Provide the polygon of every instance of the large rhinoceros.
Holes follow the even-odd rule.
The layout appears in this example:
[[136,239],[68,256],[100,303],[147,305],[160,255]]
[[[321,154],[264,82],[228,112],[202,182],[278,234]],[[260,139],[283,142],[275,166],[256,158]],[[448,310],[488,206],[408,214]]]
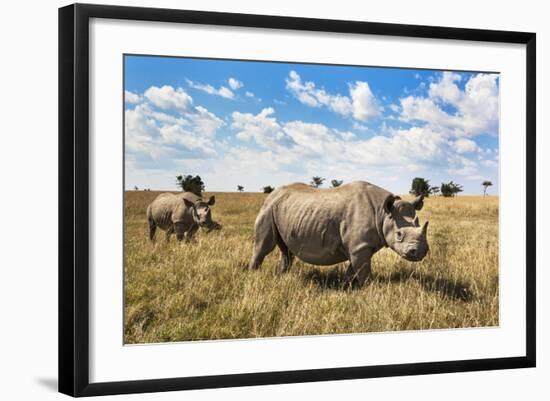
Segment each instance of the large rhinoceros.
[[177,194],[167,193],[159,194],[147,208],[147,216],[149,227],[149,237],[151,241],[154,241],[157,226],[166,232],[166,240],[169,240],[171,234],[175,232],[178,240],[190,240],[197,231],[199,227],[204,227],[209,230],[220,229],[220,225],[212,220],[210,206],[215,205],[215,197],[211,196],[207,201],[191,192],[185,192]]
[[350,264],[345,275],[345,285],[362,286],[371,272],[371,256],[383,247],[389,247],[405,259],[412,261],[421,261],[428,252],[427,233],[428,221],[421,227],[415,212],[423,207],[423,196],[419,196],[413,202],[408,202],[379,187],[363,181],[356,181],[336,188],[326,189],[317,189],[302,183],[298,183],[278,188],[267,197],[255,221],[255,238],[254,251],[249,266],[250,270],[259,268],[263,260],[277,245],[281,251],[279,266],[281,272],[287,271],[290,267],[294,256],[307,263],[318,265],[332,265],[348,260]]

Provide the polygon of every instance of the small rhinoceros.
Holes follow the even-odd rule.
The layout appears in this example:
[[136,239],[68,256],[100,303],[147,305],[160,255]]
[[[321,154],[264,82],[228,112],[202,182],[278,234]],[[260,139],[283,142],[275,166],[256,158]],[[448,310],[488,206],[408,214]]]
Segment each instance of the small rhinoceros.
[[210,206],[215,205],[215,197],[211,196],[207,201],[191,192],[184,192],[179,194],[165,193],[161,194],[147,207],[147,216],[149,227],[149,237],[151,241],[154,241],[157,226],[166,232],[166,238],[167,242],[174,231],[178,240],[190,240],[197,231],[199,227],[205,227],[210,231],[214,229],[221,229],[220,225],[212,220]]
[[336,188],[326,189],[317,189],[302,183],[298,183],[278,188],[267,197],[255,221],[255,238],[254,251],[249,266],[250,270],[259,268],[263,260],[277,245],[282,253],[278,268],[282,273],[290,268],[294,256],[307,263],[318,265],[332,265],[348,260],[350,264],[345,275],[345,285],[361,286],[370,275],[371,267],[371,256],[383,247],[389,247],[402,257],[410,261],[421,261],[428,252],[427,233],[428,221],[421,227],[415,212],[423,207],[423,196],[419,196],[413,202],[408,202],[379,187],[363,181],[356,181]]

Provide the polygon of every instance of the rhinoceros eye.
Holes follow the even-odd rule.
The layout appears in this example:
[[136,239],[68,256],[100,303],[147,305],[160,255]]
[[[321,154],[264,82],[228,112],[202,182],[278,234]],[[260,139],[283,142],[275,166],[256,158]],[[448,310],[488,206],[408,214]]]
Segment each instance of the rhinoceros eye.
[[400,242],[403,240],[403,235],[402,231],[398,230],[396,233],[396,239],[399,243]]

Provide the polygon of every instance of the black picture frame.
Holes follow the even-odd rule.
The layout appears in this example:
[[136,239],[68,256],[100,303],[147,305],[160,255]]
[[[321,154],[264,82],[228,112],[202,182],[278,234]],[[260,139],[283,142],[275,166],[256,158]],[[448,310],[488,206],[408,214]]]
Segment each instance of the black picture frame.
[[[536,248],[536,171],[536,33],[424,26],[226,13],[98,5],[74,4],[59,9],[59,295],[59,391],[72,396],[86,396],[244,386],[412,375],[534,367],[536,362],[535,312]],[[151,21],[259,28],[346,33],[523,44],[526,48],[526,152],[526,255],[526,352],[524,356],[503,358],[447,361],[370,366],[188,377],[112,382],[90,383],[89,378],[89,190],[89,122],[88,118],[89,104],[89,22],[91,18]]]

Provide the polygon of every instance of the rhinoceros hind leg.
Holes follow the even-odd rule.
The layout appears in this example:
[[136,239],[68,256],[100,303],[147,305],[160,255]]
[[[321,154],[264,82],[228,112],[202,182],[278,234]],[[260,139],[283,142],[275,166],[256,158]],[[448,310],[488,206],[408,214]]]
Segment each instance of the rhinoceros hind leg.
[[255,270],[259,268],[267,255],[272,252],[276,245],[276,234],[271,217],[270,212],[263,211],[261,215],[257,218],[255,226],[255,234],[254,251],[249,264],[249,270]]
[[290,268],[293,262],[294,256],[290,250],[283,241],[278,234],[277,244],[281,252],[279,263],[279,273],[283,273],[287,272]]

